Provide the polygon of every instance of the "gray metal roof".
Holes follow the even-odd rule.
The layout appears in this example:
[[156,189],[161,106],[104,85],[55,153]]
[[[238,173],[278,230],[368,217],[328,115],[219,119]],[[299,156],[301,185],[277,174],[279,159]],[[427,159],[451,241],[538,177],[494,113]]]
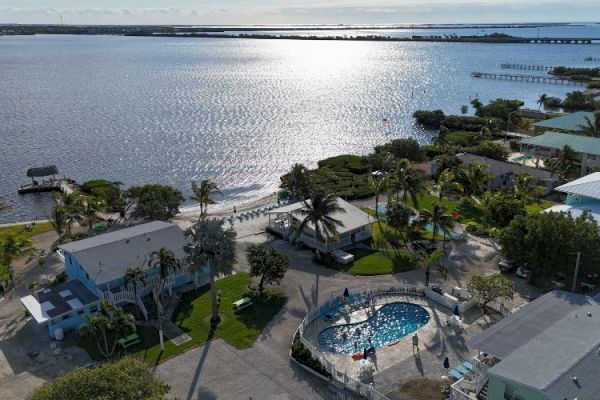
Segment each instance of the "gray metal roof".
[[[346,201],[339,197],[337,197],[338,206],[346,212],[335,212],[331,217],[341,221],[343,225],[337,229],[339,234],[349,232],[363,226],[368,225],[375,221],[368,214]],[[276,209],[267,212],[267,214],[276,214],[293,213],[299,220],[303,217],[295,212],[306,207],[304,201],[301,201]],[[308,228],[312,230],[315,228],[311,224],[307,224]],[[306,201],[310,204],[310,200]]]
[[557,180],[558,178],[552,176],[552,172],[516,163],[506,162],[496,160],[468,153],[458,153],[456,156],[465,163],[478,163],[488,165],[490,171],[494,176],[498,176],[512,173],[515,175],[519,173],[526,173],[534,177],[539,180]]
[[575,194],[597,199],[600,199],[600,172],[595,172],[565,184],[557,187],[555,190],[558,191],[571,194]]
[[595,119],[594,112],[579,111],[565,115],[553,118],[552,118],[532,124],[536,127],[540,127],[550,129],[554,129],[577,132],[582,130],[581,129],[580,125],[586,126],[587,122],[586,117],[590,119],[593,122]]
[[61,249],[75,257],[84,269],[94,280],[98,284],[114,280],[123,276],[128,268],[135,267],[149,268],[147,264],[150,253],[164,247],[173,251],[178,258],[183,258],[185,254],[183,250],[186,240],[184,232],[176,225],[160,221],[156,221],[92,237],[60,246]]
[[[596,353],[600,340],[600,305],[590,297],[581,296],[576,302],[584,302],[567,314],[557,312],[561,318],[527,342],[520,346],[517,338],[513,344],[519,351],[514,351],[488,371],[488,373],[552,394],[552,399],[574,398],[584,390],[582,381],[579,386],[573,385],[571,371],[575,369],[579,371],[590,362],[600,364],[600,356]],[[600,389],[600,380],[597,375],[594,383],[587,379],[585,391],[589,393],[598,393]],[[588,359],[587,356],[593,349],[597,359]],[[582,396],[581,399],[597,399],[597,396]],[[598,370],[597,364],[593,370]]]
[[528,138],[521,140],[521,143],[533,146],[555,149],[561,149],[567,145],[577,152],[590,155],[600,155],[600,138],[585,136],[576,134],[564,133],[548,131],[541,135]]
[[573,310],[588,302],[588,297],[563,291],[555,290],[544,295],[526,305],[516,312],[508,316],[468,341],[469,346],[503,360],[516,350],[536,337]]
[[[546,389],[544,391],[550,400],[557,400],[572,399],[576,398],[581,400],[588,399],[600,399],[600,386],[598,382],[600,379],[600,353],[596,347],[592,347],[584,357]],[[577,382],[573,381],[573,377],[577,377]]]
[[27,178],[28,177],[40,177],[59,174],[58,173],[58,168],[54,165],[49,165],[51,166],[39,167],[29,168],[26,173]]

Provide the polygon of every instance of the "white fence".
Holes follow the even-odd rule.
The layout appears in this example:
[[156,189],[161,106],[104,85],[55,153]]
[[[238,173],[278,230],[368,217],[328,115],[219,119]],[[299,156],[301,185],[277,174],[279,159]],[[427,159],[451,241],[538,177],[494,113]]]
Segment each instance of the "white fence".
[[[330,373],[333,379],[343,384],[345,388],[354,392],[371,400],[390,400],[385,395],[379,392],[370,384],[366,384],[348,376],[343,372],[336,369],[335,365],[325,358],[319,350],[304,338],[304,331],[309,324],[322,315],[322,313],[328,312],[333,304],[337,304],[339,297],[335,296],[330,298],[322,305],[307,312],[298,329],[298,333],[301,341],[306,348],[311,352],[312,356],[320,362],[328,373]],[[425,296],[424,288],[417,287],[412,285],[388,285],[375,288],[365,288],[349,290],[351,295],[361,294],[365,296],[368,294],[375,295],[405,294],[419,296]]]

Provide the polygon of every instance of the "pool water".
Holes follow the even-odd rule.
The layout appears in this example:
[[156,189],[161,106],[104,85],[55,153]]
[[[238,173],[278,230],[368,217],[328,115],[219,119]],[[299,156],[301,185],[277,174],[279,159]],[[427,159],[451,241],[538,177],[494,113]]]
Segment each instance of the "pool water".
[[[377,208],[379,213],[385,217],[387,213],[387,205],[385,204],[380,204]],[[449,236],[453,239],[457,239],[461,237],[461,234],[457,232],[453,231],[452,230],[449,234]],[[432,232],[433,230],[433,224],[429,223],[424,226],[424,227],[427,231]],[[443,230],[439,228],[437,228],[437,233],[439,236],[443,236],[444,234]],[[417,221],[417,217],[411,217],[409,221],[413,222]],[[371,209],[375,210],[375,206],[372,206]]]
[[512,159],[511,162],[516,163],[517,163],[524,160],[532,160],[534,156],[530,155],[523,156],[519,156]]
[[[397,302],[384,305],[368,319],[359,323],[333,326],[320,332],[318,339],[320,346],[326,351],[344,354],[351,354],[369,347],[381,348],[414,332],[426,324],[430,318],[429,312],[419,305],[405,302]],[[371,345],[367,340],[371,336]]]

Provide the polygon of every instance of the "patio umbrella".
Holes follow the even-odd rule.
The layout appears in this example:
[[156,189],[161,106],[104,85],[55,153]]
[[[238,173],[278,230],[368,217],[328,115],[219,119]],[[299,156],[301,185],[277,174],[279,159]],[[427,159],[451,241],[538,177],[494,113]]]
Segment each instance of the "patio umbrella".
[[443,365],[444,368],[447,369],[449,368],[449,360],[447,356],[444,360]]
[[350,296],[348,288],[345,288],[343,295],[344,297],[348,297]]
[[453,314],[459,317],[460,317],[460,313],[459,310],[458,305],[456,305],[453,311]]

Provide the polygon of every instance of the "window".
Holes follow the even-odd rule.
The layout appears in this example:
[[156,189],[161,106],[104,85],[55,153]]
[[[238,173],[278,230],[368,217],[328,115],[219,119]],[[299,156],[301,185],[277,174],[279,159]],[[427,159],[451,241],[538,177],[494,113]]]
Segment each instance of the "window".
[[98,307],[94,305],[95,306],[91,306],[90,309],[91,313],[96,313],[98,311]]

